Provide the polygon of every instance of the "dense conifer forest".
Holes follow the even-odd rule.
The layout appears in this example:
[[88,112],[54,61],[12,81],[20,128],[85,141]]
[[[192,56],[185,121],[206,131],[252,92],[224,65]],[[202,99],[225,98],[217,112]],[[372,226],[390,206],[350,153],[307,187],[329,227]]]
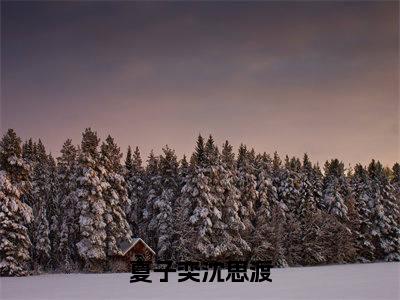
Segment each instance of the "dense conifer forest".
[[218,148],[211,135],[205,139],[199,135],[192,156],[178,159],[173,149],[166,145],[161,155],[150,154],[146,159],[142,158],[138,147],[128,148],[124,157],[115,140],[110,135],[102,142],[94,131],[88,127],[83,133],[80,145],[74,145],[70,139],[66,140],[57,159],[50,155],[41,141],[28,140],[23,142],[12,129],[7,131],[0,142],[0,275],[5,276],[17,276],[47,272],[109,271],[108,258],[120,254],[119,243],[140,236],[157,252],[157,259],[179,261],[270,260],[275,267],[400,260],[400,166],[397,162],[392,168],[384,167],[379,161],[373,160],[366,166],[358,164],[348,169],[337,159],[328,160],[322,167],[312,162],[306,153],[303,158],[258,153],[242,144],[236,154],[228,141]]

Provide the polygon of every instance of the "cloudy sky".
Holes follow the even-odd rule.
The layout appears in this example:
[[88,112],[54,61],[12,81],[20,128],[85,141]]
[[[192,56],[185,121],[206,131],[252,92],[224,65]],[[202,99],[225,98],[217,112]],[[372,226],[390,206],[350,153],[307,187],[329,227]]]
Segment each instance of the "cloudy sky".
[[329,158],[338,157],[347,163],[366,162],[374,157],[389,165],[399,160],[399,56],[399,4],[395,2],[284,2],[213,2],[80,2],[1,2],[1,132],[12,126],[22,138],[41,138],[56,155],[67,136],[79,143],[84,127],[93,127],[102,138],[111,133],[122,148],[139,145],[144,156],[152,149],[159,154],[163,145],[170,144],[179,155],[192,152],[197,134],[213,134],[219,145],[227,138],[236,148],[242,141],[260,152],[277,150],[280,154],[299,155],[307,151],[313,159],[322,162]]

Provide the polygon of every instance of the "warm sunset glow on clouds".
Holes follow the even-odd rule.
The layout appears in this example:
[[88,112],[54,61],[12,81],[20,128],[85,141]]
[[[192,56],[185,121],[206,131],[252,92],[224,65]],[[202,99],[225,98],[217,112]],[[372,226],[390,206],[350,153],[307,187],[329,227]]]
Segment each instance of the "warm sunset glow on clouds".
[[111,133],[122,148],[139,145],[144,156],[152,149],[159,153],[163,145],[170,144],[179,155],[192,152],[196,136],[212,134],[220,145],[227,138],[236,147],[241,141],[261,152],[277,151],[282,155],[302,155],[305,151],[315,160],[322,162],[334,156],[352,164],[376,158],[389,165],[399,160],[399,95],[398,90],[399,6],[397,2],[284,2],[219,3],[203,2],[81,2],[1,2],[1,133],[11,126],[23,137],[41,138],[56,155],[67,136],[79,143],[82,130],[90,125],[103,137]]

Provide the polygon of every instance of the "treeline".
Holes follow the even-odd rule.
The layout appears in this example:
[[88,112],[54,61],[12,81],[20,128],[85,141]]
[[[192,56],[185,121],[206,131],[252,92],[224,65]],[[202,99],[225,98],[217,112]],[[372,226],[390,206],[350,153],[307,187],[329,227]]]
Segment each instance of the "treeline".
[[16,276],[40,272],[110,271],[109,258],[121,253],[120,243],[139,236],[156,251],[158,259],[185,261],[270,260],[276,266],[287,266],[400,260],[400,166],[397,162],[390,170],[374,159],[367,167],[360,165],[346,170],[343,163],[335,159],[326,162],[322,170],[305,155],[302,159],[285,157],[282,161],[276,152],[272,155],[258,153],[242,144],[236,155],[227,141],[218,149],[211,135],[206,141],[199,135],[195,150],[188,161],[185,156],[179,161],[173,149],[166,146],[159,157],[151,152],[144,167],[139,150],[129,148],[123,163],[122,152],[110,135],[102,143],[94,131],[89,128],[83,131],[81,145],[75,146],[70,139],[64,143],[59,156],[55,159],[47,152],[42,142],[29,140],[23,143],[13,130],[9,129],[0,142],[0,275],[5,276]]

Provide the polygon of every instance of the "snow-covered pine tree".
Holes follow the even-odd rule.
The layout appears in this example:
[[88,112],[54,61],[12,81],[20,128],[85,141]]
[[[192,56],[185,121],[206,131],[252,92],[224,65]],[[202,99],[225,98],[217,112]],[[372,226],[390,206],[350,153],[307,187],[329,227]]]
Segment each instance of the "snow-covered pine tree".
[[323,222],[325,222],[322,211],[317,206],[317,198],[321,196],[322,191],[318,188],[322,186],[319,183],[318,169],[314,168],[307,154],[305,153],[299,174],[299,181],[300,185],[299,190],[299,205],[296,213],[296,217],[300,225],[301,230],[300,235],[300,265],[313,265],[323,263],[326,261],[326,257],[324,256],[323,241],[325,233],[320,229],[324,228]]
[[35,153],[34,144],[32,138],[28,139],[30,140],[24,142],[22,146],[22,158],[30,165],[32,165],[34,160],[35,160],[34,153]]
[[127,213],[128,222],[130,223],[132,231],[134,235],[139,236],[140,234],[139,229],[141,224],[143,224],[143,211],[146,207],[145,190],[144,170],[142,166],[142,161],[139,149],[140,148],[136,147],[133,155],[130,147],[128,147],[125,163],[125,179],[127,183],[128,191],[128,195],[131,204],[128,212]]
[[334,159],[325,163],[325,174],[323,186],[323,196],[321,200],[321,207],[326,211],[331,214],[336,216],[343,222],[347,220],[347,210],[346,201],[350,196],[350,189],[347,178],[344,173],[344,164],[337,159]]
[[61,237],[60,232],[62,219],[61,208],[61,204],[58,195],[57,168],[56,161],[50,153],[47,160],[48,164],[49,183],[49,198],[47,210],[47,217],[49,224],[49,231],[50,247],[51,251],[50,256],[50,264],[52,269],[59,267],[58,247],[60,243],[60,239]]
[[[354,235],[351,229],[352,225],[349,218],[349,205],[354,206],[351,202],[353,197],[348,179],[345,174],[344,164],[337,159],[326,162],[324,167],[325,171],[325,176],[323,180],[323,195],[319,207],[335,218],[325,218],[332,223],[327,225],[327,231],[325,231],[325,245],[327,262],[332,263],[342,263],[354,261],[355,255],[355,244]],[[354,216],[356,212],[353,209],[350,214]]]
[[323,189],[323,183],[324,175],[323,175],[320,167],[318,161],[317,163],[313,165],[313,170],[312,174],[313,174],[310,179],[314,187],[314,198],[316,202],[316,204],[319,209],[323,209],[322,205]]
[[104,199],[105,194],[109,188],[109,184],[104,179],[105,175],[103,170],[100,165],[98,147],[100,141],[96,133],[87,127],[83,133],[80,152],[78,157],[76,171],[76,188],[71,197],[76,197],[72,202],[77,204],[79,219],[79,227],[78,240],[76,244],[78,252],[85,269],[89,271],[100,271],[104,269],[106,256],[106,225],[104,221],[104,216],[106,212],[106,203]]
[[280,207],[282,210],[284,218],[282,220],[284,230],[284,234],[281,238],[285,249],[284,258],[287,264],[291,266],[301,265],[303,252],[302,253],[303,243],[302,239],[303,237],[302,224],[300,218],[300,212],[302,200],[301,199],[301,187],[302,183],[301,164],[300,160],[295,157],[289,158],[286,154],[285,163],[280,173],[280,179],[278,187],[278,196]]
[[392,185],[390,184],[389,179],[385,173],[383,167],[379,161],[372,160],[368,167],[368,171],[371,181],[374,202],[373,209],[373,221],[374,227],[373,234],[375,242],[376,254],[377,259],[382,259],[388,261],[400,261],[400,225],[398,222],[400,214],[400,210],[395,197],[395,193]]
[[278,193],[278,197],[280,202],[286,204],[284,205],[288,208],[288,212],[294,215],[298,213],[301,201],[300,198],[300,173],[301,165],[299,161],[294,157],[290,159],[286,155],[284,168],[281,171],[279,180]]
[[277,202],[278,209],[282,211],[281,213],[276,213],[276,215],[280,215],[285,216],[285,215],[289,210],[289,209],[286,204],[282,200],[278,192],[280,189],[282,184],[281,183],[281,178],[285,176],[285,166],[282,165],[282,162],[277,152],[275,150],[272,162],[272,182],[277,191],[278,195]]
[[[344,223],[340,222],[338,218],[334,215],[330,214],[323,210],[321,214],[321,219],[315,219],[318,221],[317,223],[323,235],[322,246],[322,253],[325,259],[326,263],[334,264],[341,263],[354,262],[355,252],[354,242],[352,234],[349,228],[348,223]],[[350,208],[349,216],[351,216],[351,210]]]
[[225,141],[225,142],[222,147],[221,154],[221,161],[225,169],[231,171],[232,173],[235,172],[236,164],[235,158],[235,154],[233,153],[233,149],[232,145],[230,145],[229,141]]
[[[131,192],[129,191],[131,190],[129,181],[130,173],[133,167],[132,152],[131,146],[128,146],[127,152],[126,154],[125,161],[123,169],[123,174],[125,181],[127,185],[127,189],[129,201],[129,206],[125,208],[125,213],[127,217],[128,222],[131,228],[136,227],[137,220],[136,211],[135,211],[133,212],[132,208]],[[133,213],[133,217],[130,215]],[[134,222],[132,221],[134,218]],[[131,224],[134,223],[135,225]]]
[[206,154],[204,139],[199,135],[197,142],[196,149],[191,158],[191,164],[190,173],[187,177],[186,183],[182,190],[182,195],[180,201],[183,208],[189,206],[187,217],[188,230],[185,239],[182,240],[184,244],[182,247],[186,248],[190,255],[190,259],[204,261],[213,257],[215,245],[213,243],[213,226],[212,219],[214,200],[210,185],[211,181],[208,174],[210,170],[209,155],[211,153]]
[[190,171],[190,167],[185,154],[183,157],[180,162],[179,166],[178,175],[179,175],[180,189],[183,187],[186,182],[186,178],[188,175]]
[[[291,222],[288,222],[294,219],[289,212],[287,206],[278,196],[278,190],[281,185],[281,179],[284,175],[286,171],[277,152],[275,150],[272,161],[271,171],[268,171],[267,177],[270,177],[272,184],[270,195],[268,201],[270,206],[269,210],[271,214],[270,218],[263,218],[262,213],[258,218],[258,224],[255,231],[253,249],[252,259],[259,259],[271,261],[273,265],[277,267],[288,266],[292,259],[287,257],[287,253],[286,245],[291,246],[292,239],[291,234],[295,235],[298,234],[298,226],[289,229],[293,232],[288,232]],[[263,180],[263,176],[258,176],[258,190],[261,194],[258,196],[261,197],[266,193],[261,190],[260,179]]]
[[272,175],[272,160],[265,152],[261,155],[258,155],[256,159],[256,166],[257,188],[258,195],[254,207],[255,211],[254,232],[251,239],[252,255],[252,259],[259,260],[272,260],[272,248],[271,237],[272,233],[270,224],[273,204],[277,204],[278,198],[277,190],[273,184]]
[[108,188],[102,193],[106,207],[104,217],[106,236],[107,255],[110,256],[121,254],[121,250],[118,244],[123,241],[132,242],[132,233],[125,212],[130,205],[130,201],[128,195],[126,183],[122,173],[123,169],[120,161],[122,157],[122,153],[112,137],[108,135],[105,141],[101,146],[101,153],[100,160],[101,164],[100,168],[105,180],[108,184]]
[[369,178],[367,170],[361,165],[357,164],[354,169],[354,173],[351,179],[351,183],[356,209],[359,217],[350,221],[355,225],[352,229],[353,233],[355,236],[355,244],[357,252],[357,260],[363,262],[375,261],[374,255],[375,249],[372,236],[373,228],[372,217],[373,219],[372,210],[374,207],[373,193],[370,179]]
[[50,227],[48,217],[48,209],[50,205],[53,190],[51,189],[52,185],[51,182],[52,180],[50,170],[50,165],[45,147],[40,138],[37,144],[36,144],[33,163],[32,184],[31,196],[32,198],[32,205],[34,220],[33,226],[32,241],[33,245],[32,254],[34,265],[34,269],[39,272],[46,270],[51,267],[50,263],[51,253],[51,245],[49,236],[50,232]]
[[189,176],[191,173],[191,168],[188,163],[185,154],[180,162],[178,171],[179,187],[179,194],[180,196],[176,199],[174,208],[173,209],[173,238],[172,247],[173,251],[172,256],[172,261],[175,263],[181,261],[189,261],[191,256],[190,250],[190,246],[187,242],[188,240],[187,236],[193,236],[193,231],[190,232],[189,229],[193,229],[188,226],[188,222],[190,215],[191,204],[187,197],[182,197],[182,190],[188,181]]
[[156,240],[156,245],[157,257],[163,260],[170,260],[172,257],[172,247],[173,225],[173,210],[175,206],[175,201],[179,194],[178,162],[174,151],[167,146],[163,148],[163,153],[159,158],[158,170],[161,181],[159,182],[157,178],[155,182],[160,184],[160,189],[157,188],[153,190],[159,192],[151,199],[152,203],[151,212],[152,210],[152,217],[149,223],[149,231],[154,233]]
[[30,255],[29,251],[31,244],[28,232],[28,227],[33,217],[31,208],[21,200],[23,195],[27,193],[30,187],[29,182],[29,165],[22,159],[21,140],[12,129],[9,129],[0,142],[0,234],[1,238],[0,243],[0,276],[20,276],[27,275],[29,271],[29,267]]
[[145,181],[146,187],[145,196],[146,200],[144,208],[142,214],[143,218],[141,223],[137,225],[139,225],[139,232],[141,237],[143,237],[152,248],[155,249],[157,244],[157,233],[151,228],[150,224],[154,216],[153,207],[156,200],[162,192],[161,179],[159,168],[159,157],[154,156],[153,150],[151,150],[147,162],[145,173]]
[[225,145],[224,158],[222,159],[211,135],[205,144],[202,136],[199,136],[195,152],[192,156],[191,160],[191,164],[185,185],[182,190],[182,196],[179,200],[179,206],[187,215],[187,229],[184,242],[191,253],[190,258],[202,261],[236,259],[245,257],[250,249],[246,241],[242,238],[241,233],[244,227],[239,215],[238,191],[235,187],[234,170],[229,170],[228,165],[225,169],[223,161],[227,162],[232,155],[229,143]]
[[126,173],[127,171],[132,169],[133,165],[132,152],[131,146],[128,146],[128,147],[125,159],[125,169]]
[[397,202],[400,206],[400,165],[399,163],[395,163],[392,168],[392,176],[391,183],[393,186],[394,187],[397,201]]
[[270,261],[274,267],[287,267],[288,263],[286,259],[285,238],[285,223],[281,220],[286,220],[286,216],[282,208],[278,205],[271,205],[271,216],[266,225],[257,227],[262,231],[258,234],[262,240],[257,241],[261,244],[253,246],[252,254],[252,260],[259,260]]
[[[29,180],[30,188],[27,193],[25,193],[22,197],[23,202],[27,204],[32,208],[34,206],[34,202],[35,202],[31,194],[32,190],[31,192],[31,185],[33,169],[35,164],[36,157],[35,156],[37,146],[35,142],[34,143],[31,137],[28,141],[25,141],[22,147],[22,157],[24,161],[28,164],[29,168],[29,176],[28,174]],[[33,234],[33,223],[32,221],[29,227],[29,233],[32,238]]]
[[35,223],[33,240],[34,242],[33,256],[34,264],[34,268],[36,272],[40,272],[48,270],[50,266],[51,243],[49,238],[50,228],[47,216],[47,210],[45,206],[41,206],[35,216]]
[[245,225],[244,238],[248,241],[250,240],[250,236],[254,229],[253,222],[255,218],[255,214],[254,207],[257,197],[258,199],[257,183],[257,179],[255,175],[254,165],[252,161],[251,153],[247,149],[245,145],[241,144],[238,151],[237,166],[237,187],[240,193],[240,214],[242,221]]
[[[235,157],[231,146],[227,140],[223,145],[221,155],[217,162],[216,166],[212,170],[214,174],[213,179],[214,183],[213,186],[216,199],[222,199],[222,202],[218,201],[215,203],[219,206],[213,208],[222,212],[222,219],[216,224],[220,224],[220,228],[216,227],[215,235],[220,238],[216,240],[217,248],[216,253],[220,252],[219,259],[224,261],[229,260],[247,259],[251,252],[250,243],[244,239],[245,231],[246,228],[240,216],[240,192],[236,186],[238,180],[235,165]],[[210,137],[209,141],[213,141]],[[218,150],[215,154],[218,155]]]
[[67,272],[78,269],[78,255],[76,245],[78,241],[79,225],[79,212],[77,206],[78,197],[75,192],[77,183],[76,179],[77,155],[77,150],[70,139],[67,139],[64,143],[61,150],[61,156],[57,158],[57,197],[60,207],[60,241],[58,247],[56,248],[58,264],[61,269]]
[[0,164],[1,170],[6,171],[8,177],[11,182],[19,187],[24,194],[31,189],[30,180],[30,167],[27,163],[22,157],[21,139],[18,137],[13,129],[9,129],[3,137],[0,143]]
[[303,161],[301,169],[300,190],[300,205],[299,214],[302,214],[306,211],[315,211],[318,205],[317,204],[320,200],[322,196],[322,175],[320,171],[318,166],[313,166],[307,154],[304,154]]

